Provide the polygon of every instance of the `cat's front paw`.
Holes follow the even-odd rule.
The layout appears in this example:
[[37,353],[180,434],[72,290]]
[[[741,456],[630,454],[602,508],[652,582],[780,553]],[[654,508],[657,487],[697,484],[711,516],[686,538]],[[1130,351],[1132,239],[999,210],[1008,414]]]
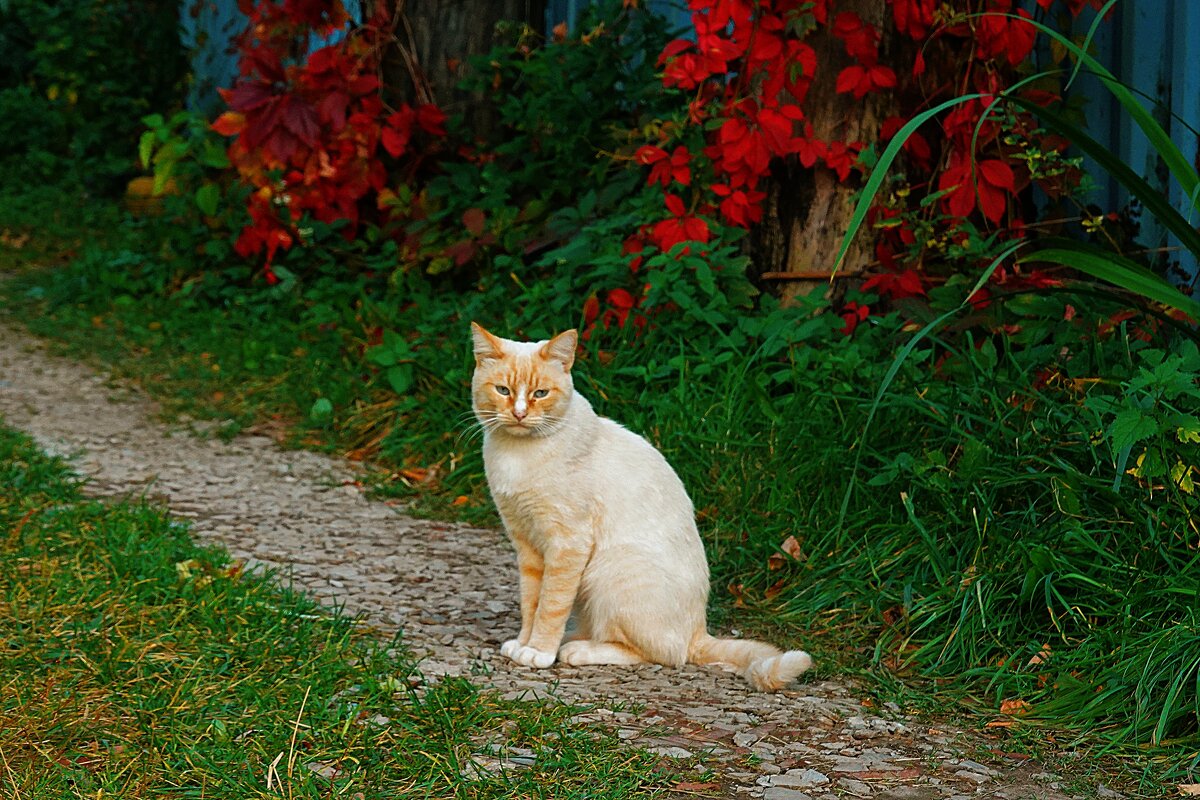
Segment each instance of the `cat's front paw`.
[[[557,655],[553,652],[545,652],[526,645],[521,645],[516,640],[512,640],[501,647],[501,652],[516,663],[536,668],[545,668],[551,666],[554,662]],[[511,644],[516,645],[508,653],[505,649]]]
[[523,646],[522,642],[518,639],[513,639],[504,642],[501,646],[500,651],[501,655],[508,658],[513,659],[515,652]]

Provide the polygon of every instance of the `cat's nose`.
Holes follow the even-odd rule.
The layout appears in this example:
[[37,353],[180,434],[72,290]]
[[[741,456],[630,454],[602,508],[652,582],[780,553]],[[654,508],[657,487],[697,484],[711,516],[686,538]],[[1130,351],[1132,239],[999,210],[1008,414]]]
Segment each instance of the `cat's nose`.
[[519,422],[524,419],[527,415],[527,411],[514,408],[512,412],[513,417]]

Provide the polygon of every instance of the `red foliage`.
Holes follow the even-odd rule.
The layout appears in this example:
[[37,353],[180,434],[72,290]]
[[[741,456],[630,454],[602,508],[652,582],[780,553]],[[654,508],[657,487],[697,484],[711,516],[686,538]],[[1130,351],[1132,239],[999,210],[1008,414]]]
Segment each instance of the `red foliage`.
[[[388,109],[380,97],[379,63],[388,41],[391,22],[381,10],[361,27],[348,29],[349,18],[340,0],[285,0],[281,3],[240,1],[239,6],[251,22],[239,41],[239,76],[232,88],[221,91],[229,109],[216,120],[212,129],[233,139],[227,151],[242,180],[255,189],[247,202],[251,221],[240,233],[234,249],[245,258],[262,257],[268,281],[274,276],[269,267],[277,254],[304,239],[298,226],[305,215],[322,222],[346,221],[344,236],[353,237],[365,212],[376,222],[386,219],[387,209],[365,201],[380,196],[391,171],[403,166],[413,171],[446,134],[444,112],[429,104]],[[315,50],[299,63],[291,55],[307,47],[311,33],[326,37],[337,30],[346,33],[340,41]],[[414,150],[412,143],[417,136],[427,136],[435,144]]]
[[[837,0],[688,0],[695,36],[672,41],[660,55],[664,85],[694,92],[686,123],[703,134],[708,163],[666,156],[670,139],[639,149],[636,160],[652,167],[647,182],[673,186],[663,199],[671,216],[652,226],[650,240],[664,250],[688,237],[706,242],[711,233],[701,217],[684,214],[678,186],[691,186],[692,208],[718,207],[725,222],[746,228],[760,221],[765,194],[759,185],[783,159],[793,159],[802,168],[830,171],[842,183],[858,180],[863,143],[842,140],[820,141],[806,119],[805,102],[813,82],[825,68],[806,38],[820,30],[840,41],[852,62],[830,77],[835,90],[861,100],[874,93],[896,92],[904,112],[883,122],[880,139],[887,142],[937,95],[977,92],[984,98],[963,103],[907,138],[903,146],[911,192],[909,209],[923,208],[948,216],[943,225],[950,239],[961,220],[969,218],[982,227],[1010,224],[1000,237],[1021,236],[1016,194],[1033,180],[1027,162],[1001,140],[1001,128],[989,101],[1017,78],[1016,69],[1032,52],[1036,32],[1029,13],[1010,0],[972,0],[951,5],[932,0],[889,0],[888,41],[911,40],[918,47],[913,69],[902,74],[879,58],[884,30],[839,7]],[[894,226],[880,230],[876,252],[888,271],[869,280],[866,287],[892,299],[924,294],[924,280],[917,270],[899,267],[898,256],[916,245],[911,229]],[[1086,3],[1098,8],[1103,0],[1063,0],[1068,11],[1077,15]],[[1054,197],[1066,188],[1062,177],[1044,181],[1043,189]],[[939,203],[917,206],[933,187],[944,193]],[[1033,131],[1032,118],[1016,114],[1016,129]],[[938,76],[927,78],[926,57],[937,60]],[[846,322],[850,333],[863,310],[855,306]],[[689,180],[699,170],[711,170],[712,180]],[[687,130],[664,128],[664,136],[685,137]],[[1048,138],[1041,145],[1048,153],[1059,146]],[[888,208],[872,212],[877,222]],[[985,291],[974,302],[987,303]],[[1053,0],[1038,0],[1044,10]],[[947,68],[960,72],[948,77]]]

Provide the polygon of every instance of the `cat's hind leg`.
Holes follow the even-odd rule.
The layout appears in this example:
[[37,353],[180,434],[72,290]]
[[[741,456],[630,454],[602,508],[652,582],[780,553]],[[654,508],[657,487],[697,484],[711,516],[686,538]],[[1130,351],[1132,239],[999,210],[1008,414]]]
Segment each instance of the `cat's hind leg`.
[[575,666],[592,665],[630,665],[644,663],[645,659],[636,651],[623,644],[585,639],[578,639],[563,644],[558,653],[559,661]]

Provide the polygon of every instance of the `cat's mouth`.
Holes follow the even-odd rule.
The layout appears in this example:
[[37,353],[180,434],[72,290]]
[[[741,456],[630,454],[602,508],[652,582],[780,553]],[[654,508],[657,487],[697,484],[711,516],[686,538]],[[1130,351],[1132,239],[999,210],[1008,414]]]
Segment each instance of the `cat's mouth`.
[[508,433],[519,436],[525,436],[532,435],[539,427],[537,422],[528,418],[518,419],[513,418],[505,425],[505,429]]

